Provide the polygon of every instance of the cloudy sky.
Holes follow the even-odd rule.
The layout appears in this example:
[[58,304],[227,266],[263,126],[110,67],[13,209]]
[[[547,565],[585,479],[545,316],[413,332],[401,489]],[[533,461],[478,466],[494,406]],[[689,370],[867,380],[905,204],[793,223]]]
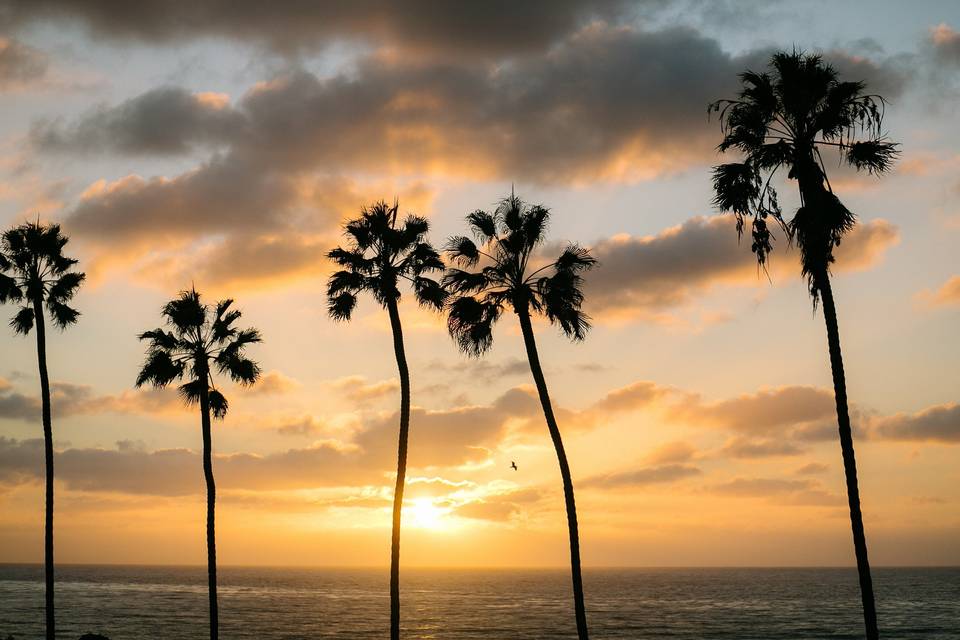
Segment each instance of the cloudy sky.
[[[848,79],[863,79],[889,100],[886,127],[904,151],[896,169],[882,180],[836,168],[831,182],[861,223],[839,251],[835,284],[854,421],[868,543],[875,564],[960,564],[960,343],[955,336],[960,308],[960,135],[955,116],[960,89],[960,6],[954,2],[684,2],[556,1],[457,3],[362,1],[294,4],[283,12],[259,2],[128,2],[0,1],[0,222],[4,227],[36,217],[62,222],[90,280],[75,301],[83,314],[78,326],[50,338],[56,442],[58,561],[200,563],[204,556],[199,420],[170,393],[131,388],[144,352],[135,334],[158,324],[160,305],[191,282],[211,300],[230,294],[266,339],[254,352],[268,374],[253,391],[225,386],[232,412],[215,430],[219,552],[223,564],[386,565],[399,390],[386,313],[367,301],[349,326],[326,319],[324,252],[339,241],[339,223],[373,200],[399,198],[401,209],[429,216],[435,241],[462,231],[465,213],[490,206],[514,184],[521,197],[552,207],[551,238],[589,245],[603,264],[588,277],[586,306],[596,325],[585,343],[571,344],[545,323],[536,329],[578,490],[583,558],[586,565],[839,565],[853,562],[823,323],[806,293],[796,258],[780,238],[768,278],[758,271],[748,245],[739,245],[732,220],[712,208],[709,175],[720,133],[705,104],[736,92],[738,71],[761,68],[772,50],[795,47],[822,52]],[[563,565],[567,540],[559,475],[512,317],[504,317],[492,352],[480,362],[460,357],[440,321],[405,297],[402,303],[414,392],[403,559],[409,565]],[[42,448],[34,342],[0,334],[0,561],[39,561],[42,556]]]

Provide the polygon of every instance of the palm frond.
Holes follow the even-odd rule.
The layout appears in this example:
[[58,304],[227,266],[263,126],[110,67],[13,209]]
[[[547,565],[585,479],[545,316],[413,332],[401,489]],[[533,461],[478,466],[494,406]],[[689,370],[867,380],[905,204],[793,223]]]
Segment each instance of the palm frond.
[[85,279],[85,274],[77,272],[67,272],[52,282],[48,290],[48,300],[65,303],[73,298],[77,290],[81,285]]
[[338,321],[349,321],[357,302],[356,296],[350,293],[341,293],[334,297],[328,300],[328,312],[331,318]]
[[201,295],[194,290],[188,291],[180,291],[179,297],[166,304],[161,312],[165,319],[181,333],[194,332],[202,328],[206,320],[207,307],[201,303]]
[[10,326],[14,329],[16,333],[24,335],[28,334],[32,329],[34,325],[35,316],[33,308],[26,306],[22,306],[10,322]]
[[209,403],[212,415],[214,419],[224,419],[228,410],[228,402],[225,396],[217,389],[211,389],[209,392]]
[[570,244],[564,250],[555,262],[555,269],[562,271],[583,271],[592,269],[597,263],[597,259],[591,255],[589,250],[576,244]]
[[174,361],[168,351],[158,349],[150,351],[136,379],[135,386],[139,388],[146,384],[159,388],[165,387],[175,380],[182,378],[186,364],[182,361]]
[[23,299],[23,293],[21,289],[17,284],[15,279],[0,272],[0,304],[3,304],[9,301],[17,302]]
[[478,272],[471,272],[455,268],[449,268],[443,276],[442,283],[443,287],[452,292],[460,294],[470,294],[479,292],[490,285],[490,280],[484,271]]
[[178,387],[178,393],[186,405],[195,405],[199,403],[201,398],[202,392],[204,388],[209,388],[205,375],[203,378],[191,380],[183,384]]
[[413,283],[415,296],[421,306],[432,308],[438,311],[443,309],[446,300],[449,294],[442,284],[432,279],[421,276],[416,276]]
[[494,237],[497,233],[495,217],[490,214],[481,210],[477,210],[467,215],[467,222],[476,237],[484,244]]
[[79,311],[57,300],[49,299],[47,302],[47,307],[51,314],[51,318],[55,326],[62,330],[71,325],[77,322],[80,315]]
[[488,350],[492,345],[493,338],[492,329],[493,325],[500,317],[502,308],[494,304],[482,302],[471,296],[458,297],[449,307],[448,323],[448,331],[461,351],[473,357],[478,357]]
[[898,144],[880,140],[869,140],[852,143],[844,149],[846,161],[860,171],[865,170],[871,174],[877,175],[885,173],[891,168],[899,153]]

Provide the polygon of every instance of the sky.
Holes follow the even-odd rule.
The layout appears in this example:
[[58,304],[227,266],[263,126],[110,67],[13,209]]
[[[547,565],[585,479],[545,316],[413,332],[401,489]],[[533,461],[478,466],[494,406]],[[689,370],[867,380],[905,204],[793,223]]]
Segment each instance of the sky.
[[[324,253],[341,242],[340,224],[374,201],[399,199],[401,211],[428,216],[435,245],[465,230],[464,216],[510,193],[552,209],[548,247],[572,241],[590,248],[601,264],[587,276],[585,306],[595,325],[585,341],[572,344],[545,320],[534,325],[576,487],[585,566],[852,566],[853,556],[823,319],[808,296],[796,255],[779,236],[768,275],[759,272],[747,242],[739,245],[733,218],[713,208],[710,175],[721,134],[705,105],[736,93],[740,71],[762,68],[775,49],[818,51],[848,79],[861,79],[888,100],[884,129],[903,146],[897,166],[882,180],[830,164],[831,183],[859,222],[837,253],[834,280],[853,421],[870,560],[877,565],[960,565],[960,342],[956,337],[960,307],[960,133],[954,114],[960,91],[960,5],[953,2],[699,2],[554,1],[458,3],[362,1],[280,5],[219,0],[127,3],[5,0],[0,9],[0,226],[39,219],[61,223],[88,279],[75,301],[83,316],[69,331],[49,333],[56,460],[57,562],[199,564],[204,561],[204,502],[199,415],[170,391],[137,390],[132,386],[145,352],[136,335],[159,324],[162,304],[192,284],[211,302],[229,295],[265,340],[251,351],[266,374],[253,389],[223,383],[231,412],[214,427],[219,562],[226,565],[387,565],[400,390],[386,312],[364,300],[349,325],[327,319]],[[407,566],[563,566],[568,536],[558,466],[535,394],[515,317],[503,317],[488,355],[475,361],[458,353],[440,316],[418,308],[407,291],[400,302],[413,384],[413,406],[402,553]],[[35,343],[8,331],[0,334],[0,563],[42,560],[42,439]],[[786,210],[796,208],[795,184],[779,186]]]

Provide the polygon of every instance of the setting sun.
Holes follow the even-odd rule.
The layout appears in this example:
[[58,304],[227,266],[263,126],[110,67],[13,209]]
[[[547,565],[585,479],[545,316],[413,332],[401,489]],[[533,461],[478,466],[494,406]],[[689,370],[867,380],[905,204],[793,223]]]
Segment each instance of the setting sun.
[[414,500],[403,509],[405,516],[409,516],[409,527],[439,531],[451,528],[451,523],[448,517],[449,509],[442,508],[434,504],[431,498],[418,498]]

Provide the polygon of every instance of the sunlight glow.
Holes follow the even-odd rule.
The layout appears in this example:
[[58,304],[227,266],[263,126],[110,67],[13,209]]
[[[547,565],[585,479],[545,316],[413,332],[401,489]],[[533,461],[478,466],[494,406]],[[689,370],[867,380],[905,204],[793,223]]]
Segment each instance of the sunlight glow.
[[450,523],[445,517],[449,512],[449,510],[435,505],[430,498],[418,498],[411,503],[404,507],[404,526],[409,526],[421,529],[425,529],[437,531],[445,530],[450,528]]

